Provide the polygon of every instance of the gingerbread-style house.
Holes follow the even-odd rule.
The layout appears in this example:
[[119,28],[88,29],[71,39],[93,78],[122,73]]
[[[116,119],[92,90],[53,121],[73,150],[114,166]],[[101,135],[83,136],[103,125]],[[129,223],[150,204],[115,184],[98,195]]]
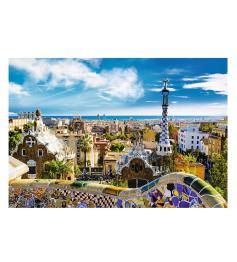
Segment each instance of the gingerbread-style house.
[[[36,109],[36,117],[34,121],[34,125],[31,130],[26,133],[23,133],[23,137],[21,141],[20,140],[12,154],[15,158],[25,163],[29,168],[29,172],[22,178],[42,178],[42,176],[46,166],[45,163],[52,160],[58,160],[71,161],[72,165],[75,158],[75,153],[69,148],[68,148],[64,142],[56,137],[43,123],[40,111]],[[67,179],[73,179],[73,174],[68,174]]]

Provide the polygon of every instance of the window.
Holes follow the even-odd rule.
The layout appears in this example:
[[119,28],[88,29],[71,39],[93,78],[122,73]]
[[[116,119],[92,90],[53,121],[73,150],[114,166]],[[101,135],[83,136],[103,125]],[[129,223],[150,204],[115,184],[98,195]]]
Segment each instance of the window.
[[197,144],[199,144],[199,141],[197,141]]
[[22,149],[22,156],[26,156],[26,150],[24,149]]
[[35,174],[36,172],[36,167],[34,166],[30,166],[29,168],[29,172],[30,176],[31,174]]
[[29,168],[29,172],[28,177],[32,179],[34,179],[36,175],[36,161],[32,160],[28,160],[30,161],[27,161],[27,164]]
[[192,136],[192,139],[194,139],[194,136]]
[[164,147],[164,152],[166,152],[166,147]]
[[38,149],[38,157],[42,157],[43,155],[43,150],[42,149]]
[[193,141],[190,142],[193,144]]
[[199,136],[197,136],[197,139],[199,139]]
[[199,149],[199,146],[197,146],[197,149]]
[[170,147],[168,147],[168,151],[170,151]]
[[162,151],[162,147],[160,147],[160,151]]
[[191,149],[193,149],[193,146],[191,146]]

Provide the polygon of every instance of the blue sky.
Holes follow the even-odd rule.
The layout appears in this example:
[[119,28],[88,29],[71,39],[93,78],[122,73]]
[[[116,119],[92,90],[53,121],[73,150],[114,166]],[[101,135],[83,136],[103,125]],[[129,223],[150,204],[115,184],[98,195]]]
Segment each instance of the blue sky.
[[103,59],[9,59],[9,113],[16,113],[23,111],[33,111],[37,106],[41,109],[44,115],[94,115],[98,114],[115,115],[161,115],[161,96],[162,80],[166,78],[170,80],[169,115],[227,115],[227,59],[211,58],[206,59],[188,58],[167,59],[129,58],[107,58]]

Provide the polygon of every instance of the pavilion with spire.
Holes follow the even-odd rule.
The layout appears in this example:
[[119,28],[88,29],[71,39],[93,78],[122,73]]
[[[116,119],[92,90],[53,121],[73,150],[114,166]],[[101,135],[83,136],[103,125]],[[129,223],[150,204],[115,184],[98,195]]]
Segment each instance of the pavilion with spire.
[[130,151],[126,155],[122,155],[120,159],[117,162],[116,166],[116,170],[118,177],[122,180],[128,180],[128,187],[138,187],[147,183],[169,172],[170,155],[172,154],[172,147],[170,143],[169,135],[168,122],[168,99],[169,91],[167,87],[168,85],[168,80],[163,80],[163,84],[162,95],[163,96],[162,103],[162,115],[161,130],[160,138],[155,151],[149,152],[151,150],[145,150],[142,138],[138,131],[136,138]]
[[169,155],[172,153],[172,149],[170,143],[168,125],[168,99],[169,91],[167,88],[169,82],[166,78],[166,80],[163,80],[164,88],[163,86],[162,93],[163,98],[162,109],[162,118],[161,129],[162,131],[160,137],[159,142],[157,145],[157,155],[163,156],[168,155]]
[[[29,168],[29,173],[23,178],[42,178],[43,174],[45,170],[45,164],[49,161],[53,160],[66,161],[72,164],[75,162],[75,153],[73,149],[68,146],[65,142],[57,138],[53,132],[43,123],[42,114],[38,108],[35,113],[35,117],[32,129],[22,133],[22,139],[17,143],[16,147],[12,153],[12,156],[17,159],[26,164]],[[66,179],[73,179],[74,176],[73,172],[68,175]]]

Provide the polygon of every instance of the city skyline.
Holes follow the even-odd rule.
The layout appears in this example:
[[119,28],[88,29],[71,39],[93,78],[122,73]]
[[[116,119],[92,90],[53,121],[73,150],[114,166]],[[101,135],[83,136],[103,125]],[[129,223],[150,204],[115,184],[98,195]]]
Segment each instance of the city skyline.
[[9,114],[16,113],[23,111],[33,111],[35,107],[40,107],[44,115],[94,115],[98,114],[115,115],[161,115],[161,97],[162,81],[165,77],[170,80],[170,88],[169,115],[227,115],[227,59],[221,58],[197,58],[177,58],[172,59],[146,58],[137,59],[133,58],[106,58],[104,59],[9,59]]

